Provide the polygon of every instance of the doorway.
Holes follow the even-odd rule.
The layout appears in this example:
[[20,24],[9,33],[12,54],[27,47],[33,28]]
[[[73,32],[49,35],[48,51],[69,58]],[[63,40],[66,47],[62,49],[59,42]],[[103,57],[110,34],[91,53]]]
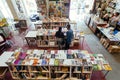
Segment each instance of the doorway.
[[84,16],[88,14],[89,14],[89,13],[93,6],[94,0],[71,0],[70,9],[70,17],[69,15],[70,20],[79,21],[80,19],[84,19]]

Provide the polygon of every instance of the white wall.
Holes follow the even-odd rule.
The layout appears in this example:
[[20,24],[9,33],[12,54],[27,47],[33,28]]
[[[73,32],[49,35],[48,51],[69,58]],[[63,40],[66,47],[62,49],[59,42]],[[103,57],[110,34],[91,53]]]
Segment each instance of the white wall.
[[116,7],[116,11],[120,12],[120,0],[117,0],[116,5],[117,3]]

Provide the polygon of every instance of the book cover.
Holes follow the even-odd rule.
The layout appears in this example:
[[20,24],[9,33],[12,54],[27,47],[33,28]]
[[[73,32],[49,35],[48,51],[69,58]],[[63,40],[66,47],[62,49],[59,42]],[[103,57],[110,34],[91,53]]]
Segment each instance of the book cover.
[[55,58],[55,54],[51,54],[51,58]]
[[14,63],[15,64],[17,65],[18,63],[19,65],[20,59],[16,59]]
[[59,65],[63,65],[64,59],[59,59]]
[[73,58],[78,58],[78,57],[76,53],[73,53]]
[[105,66],[104,64],[105,70],[110,71],[112,70],[111,66],[109,64],[105,64]]
[[72,63],[71,59],[64,59],[63,65],[72,65]]
[[59,64],[59,60],[57,59],[55,59],[54,64],[56,66],[60,65]]
[[49,65],[54,65],[54,63],[55,59],[50,59],[49,61]]
[[34,59],[33,65],[37,65],[38,63],[38,59]]
[[22,53],[21,51],[19,58],[22,59],[26,59],[24,58],[28,55],[26,53]]
[[47,63],[45,59],[42,59],[42,65],[46,65]]
[[67,59],[73,59],[73,58],[72,54],[67,54]]

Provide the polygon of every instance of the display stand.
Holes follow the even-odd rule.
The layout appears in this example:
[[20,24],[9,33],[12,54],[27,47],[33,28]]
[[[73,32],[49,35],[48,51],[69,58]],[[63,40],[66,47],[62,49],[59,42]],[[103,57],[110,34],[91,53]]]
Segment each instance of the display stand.
[[[48,80],[54,79],[56,80],[69,79],[72,80],[70,79],[84,80],[82,79],[90,80],[93,69],[96,70],[107,71],[111,71],[112,69],[108,62],[105,59],[102,54],[89,54],[88,51],[84,50],[39,50],[35,49],[37,50],[28,50],[25,52],[24,52],[20,50],[16,50],[12,55],[6,62],[9,67],[9,69],[13,79],[25,79],[42,80]],[[106,76],[108,72],[104,75]],[[100,67],[97,67],[98,66]]]
[[[86,60],[85,59],[81,59],[80,56],[78,58],[77,55],[79,50],[73,50],[69,51],[63,50],[59,50],[55,51],[55,50],[50,51],[46,50],[29,50],[26,52],[22,52],[18,50],[16,50],[13,54],[7,61],[6,63],[8,64],[9,68],[11,74],[13,79],[28,79],[41,80],[58,79],[58,80],[65,79],[69,79],[73,78],[80,79],[84,78],[90,80],[91,75],[92,71],[92,64]],[[80,51],[81,53],[79,54],[84,54],[84,51]],[[77,53],[74,53],[75,52]]]

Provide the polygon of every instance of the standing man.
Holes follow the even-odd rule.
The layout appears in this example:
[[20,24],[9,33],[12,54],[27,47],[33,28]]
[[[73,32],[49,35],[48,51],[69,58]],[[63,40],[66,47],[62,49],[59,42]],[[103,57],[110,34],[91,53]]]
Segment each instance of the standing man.
[[70,45],[72,41],[73,37],[73,31],[70,26],[70,24],[67,25],[67,29],[68,31],[66,33],[66,39],[65,48],[66,50],[70,48]]

